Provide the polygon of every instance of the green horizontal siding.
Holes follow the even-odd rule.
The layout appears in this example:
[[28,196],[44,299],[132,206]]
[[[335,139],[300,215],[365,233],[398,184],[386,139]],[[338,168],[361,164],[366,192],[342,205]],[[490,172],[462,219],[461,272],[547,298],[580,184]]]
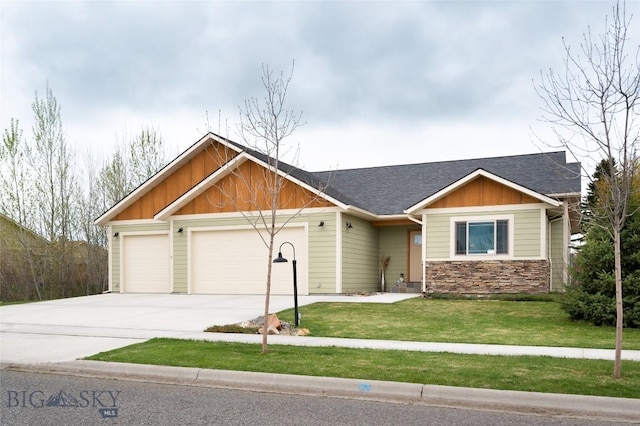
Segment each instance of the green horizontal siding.
[[[304,215],[296,219],[309,222],[309,294],[336,293],[336,213],[325,213],[323,214],[314,214]],[[323,227],[317,225],[322,221],[325,223]]]
[[564,289],[564,282],[563,271],[564,267],[563,250],[563,222],[561,220],[550,223],[550,249],[551,271],[551,291],[560,291]]
[[426,242],[426,253],[427,259],[434,258],[444,259],[450,257],[450,215],[438,214],[436,215],[428,215],[426,222],[427,235]]
[[541,216],[542,211],[538,209],[518,211],[514,212],[514,258],[533,257],[540,257],[544,253],[541,239]]
[[[342,246],[342,293],[350,293],[376,291],[379,286],[378,272],[379,268],[378,261],[379,257],[378,234],[378,228],[371,226],[369,222],[359,218],[348,215],[343,215],[342,220],[343,231]],[[346,229],[346,222],[350,222],[354,227],[350,229]]]

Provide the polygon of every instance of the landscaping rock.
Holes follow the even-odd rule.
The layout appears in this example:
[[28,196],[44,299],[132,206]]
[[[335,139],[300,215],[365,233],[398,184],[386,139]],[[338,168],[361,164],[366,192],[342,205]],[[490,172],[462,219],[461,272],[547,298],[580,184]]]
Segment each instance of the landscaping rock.
[[[269,324],[267,330],[267,334],[274,334],[292,336],[305,336],[310,334],[309,330],[305,328],[294,328],[289,322],[281,321],[278,319],[277,315],[273,314],[269,316]],[[264,324],[264,320],[263,315],[250,321],[244,321],[238,324],[240,327],[247,328],[258,328],[258,334],[262,334],[262,327]]]
[[[267,331],[268,334],[280,334],[280,330],[282,329],[281,321],[278,318],[276,314],[272,314],[270,315],[269,315],[266,323]],[[257,331],[262,334],[264,332],[263,329],[264,325]]]

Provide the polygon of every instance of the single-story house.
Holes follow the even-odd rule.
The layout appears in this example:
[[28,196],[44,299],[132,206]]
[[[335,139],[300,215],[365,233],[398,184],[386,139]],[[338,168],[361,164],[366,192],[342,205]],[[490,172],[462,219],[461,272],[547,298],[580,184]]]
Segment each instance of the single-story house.
[[[401,286],[429,293],[500,293],[561,291],[567,279],[570,235],[578,231],[581,184],[579,163],[567,163],[564,151],[525,155],[317,172],[308,172],[280,162],[277,168],[282,181],[276,223],[284,225],[275,238],[276,253],[281,245],[284,258],[297,258],[298,294],[354,293],[381,290],[381,259],[388,260],[385,272],[386,291],[396,290],[401,273],[405,282]],[[97,219],[95,224],[109,227],[109,289],[114,292],[213,294],[264,294],[268,261],[267,250],[260,233],[253,227],[258,209],[270,219],[269,197],[261,186],[268,177],[272,158],[210,132]],[[292,294],[292,267],[276,263],[273,267],[272,294]]]

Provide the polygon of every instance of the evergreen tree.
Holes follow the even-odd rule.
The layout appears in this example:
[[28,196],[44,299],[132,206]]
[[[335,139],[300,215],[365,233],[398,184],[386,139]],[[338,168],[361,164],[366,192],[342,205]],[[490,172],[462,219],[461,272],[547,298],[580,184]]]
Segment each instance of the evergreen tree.
[[[602,208],[600,198],[607,189],[600,178],[603,171],[599,166],[593,176],[593,182],[589,186],[584,205],[590,220],[585,228],[585,243],[577,254],[572,272],[574,284],[568,287],[563,307],[572,319],[589,321],[596,325],[615,325],[616,321],[614,259],[613,239],[604,227],[598,224],[598,211]],[[624,327],[640,327],[640,214],[630,214],[621,233],[621,258],[624,295],[623,299]],[[640,208],[640,190],[632,191],[629,207],[631,212],[638,212]],[[640,178],[636,177],[634,188],[640,188]]]

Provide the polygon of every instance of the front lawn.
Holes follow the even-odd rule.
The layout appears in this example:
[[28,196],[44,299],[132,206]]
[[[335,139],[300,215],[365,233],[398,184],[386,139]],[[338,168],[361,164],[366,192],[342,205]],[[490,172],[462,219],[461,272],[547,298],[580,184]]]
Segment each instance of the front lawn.
[[[582,322],[571,322],[557,301],[448,300],[415,298],[391,304],[363,303],[318,303],[301,307],[301,327],[308,328],[313,336],[394,340],[539,346],[577,347],[610,349],[615,347],[615,327],[598,327]],[[640,329],[624,329],[623,349],[640,350]],[[293,321],[293,309],[277,313],[283,321]]]
[[496,389],[635,398],[640,398],[640,362],[623,361],[621,380],[612,379],[613,361],[565,359],[527,356],[507,357],[402,351],[271,345],[267,354],[262,356],[260,344],[249,344],[163,339],[152,340],[92,356],[91,360],[232,370],[390,381]]

